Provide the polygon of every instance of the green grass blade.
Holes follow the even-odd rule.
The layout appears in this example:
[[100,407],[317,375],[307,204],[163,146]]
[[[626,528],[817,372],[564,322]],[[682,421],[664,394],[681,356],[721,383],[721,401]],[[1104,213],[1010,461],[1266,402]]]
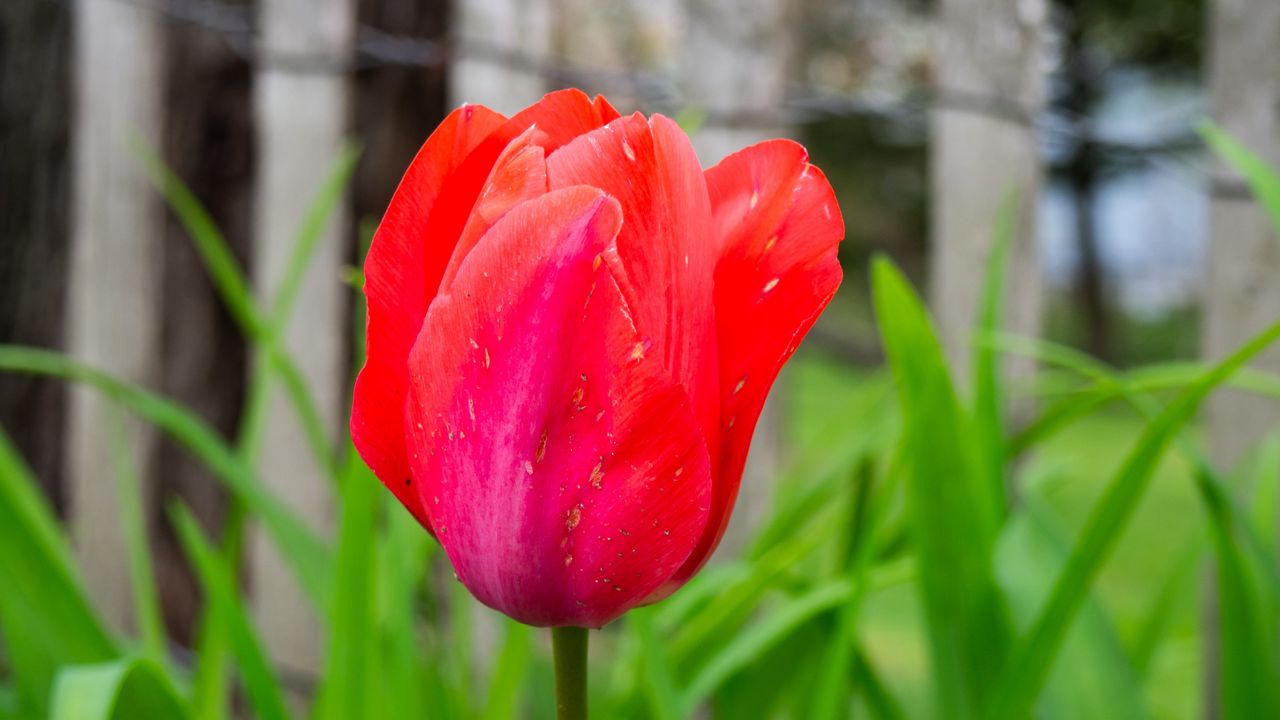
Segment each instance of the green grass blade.
[[1280,536],[1276,529],[1280,521],[1274,508],[1280,507],[1280,432],[1273,432],[1260,445],[1256,454],[1252,485],[1253,491],[1249,516],[1255,532],[1260,541],[1266,546],[1275,547]]
[[[1210,367],[1206,363],[1194,362],[1175,362],[1158,364],[1135,369],[1128,373],[1129,384],[1134,390],[1142,392],[1155,392],[1165,390],[1179,390],[1192,383]],[[1255,368],[1246,367],[1241,369],[1226,382],[1223,386],[1262,396],[1280,398],[1280,376]]]
[[672,672],[670,660],[656,630],[651,608],[632,610],[627,617],[628,626],[634,630],[640,644],[642,681],[649,703],[649,716],[658,720],[678,720],[685,716],[682,712],[682,699]]
[[727,718],[782,718],[807,717],[805,712],[824,656],[813,652],[830,633],[834,612],[826,612],[813,617],[787,632],[766,652],[731,676],[714,692],[706,706],[714,709],[715,716]]
[[980,469],[980,459],[976,457],[972,422],[959,403],[940,345],[924,306],[897,269],[882,257],[873,266],[873,295],[882,341],[897,384],[904,425],[906,483],[911,527],[919,557],[920,590],[926,618],[938,705],[957,717],[969,717],[979,707],[986,687],[998,669],[1009,639],[1008,619],[992,572],[992,558],[999,519],[1003,513]]
[[853,593],[853,586],[846,581],[834,581],[820,586],[799,597],[787,600],[771,613],[734,638],[730,643],[719,649],[712,658],[691,680],[684,696],[684,708],[692,708],[707,697],[732,675],[754,661],[804,623],[822,613],[828,612],[850,598]]
[[[1095,381],[1096,385],[1090,390],[1123,400],[1133,407],[1142,418],[1150,420],[1156,416],[1159,408],[1153,399],[1146,394],[1151,389],[1185,388],[1195,385],[1199,378],[1212,370],[1212,366],[1196,363],[1172,363],[1165,366],[1153,366],[1124,375],[1070,348],[1046,341],[1021,338],[1007,345],[1015,352],[1021,352],[1061,366]],[[1259,560],[1265,579],[1280,591],[1280,564],[1262,532],[1251,523],[1237,525],[1248,550]],[[1266,395],[1274,391],[1274,376],[1241,366],[1228,378],[1220,384]],[[1196,472],[1197,490],[1203,493],[1205,483],[1219,483],[1210,464],[1200,451],[1184,437],[1180,437],[1179,449]],[[1246,517],[1246,513],[1238,507],[1229,493],[1222,491],[1221,498],[1230,505],[1229,512],[1235,517]],[[1264,482],[1259,486],[1265,494],[1269,483]],[[1192,377],[1187,374],[1197,370],[1199,375]],[[1274,475],[1264,478],[1274,482]]]
[[0,345],[0,370],[56,377],[87,385],[129,409],[168,434],[199,459],[260,518],[276,546],[281,550],[308,596],[322,612],[328,585],[329,551],[319,537],[258,481],[252,469],[221,440],[215,431],[189,411],[163,397],[122,381],[55,352],[18,346]]
[[1139,677],[1146,678],[1159,645],[1169,634],[1176,612],[1183,603],[1193,602],[1197,591],[1197,572],[1204,549],[1202,539],[1197,537],[1180,553],[1167,574],[1162,580],[1148,611],[1143,614],[1143,620],[1134,636],[1131,653],[1131,663]]
[[[0,429],[0,512],[6,513],[5,522],[0,523],[0,530],[13,529],[14,542],[3,545],[18,545],[19,541],[37,555],[45,566],[68,578],[74,579],[78,571],[71,549],[53,511],[41,490],[33,474],[4,430]],[[72,582],[78,586],[78,579]]]
[[851,670],[854,659],[854,636],[859,600],[856,595],[837,610],[833,629],[830,634],[820,667],[810,710],[806,716],[816,719],[837,720],[847,715],[847,711]]
[[377,571],[378,639],[384,664],[379,682],[379,697],[395,700],[382,715],[402,714],[406,717],[442,717],[448,720],[452,715],[436,712],[428,705],[431,698],[440,696],[434,690],[444,687],[441,675],[443,663],[426,661],[427,646],[416,631],[418,620],[416,602],[423,589],[433,541],[415,520],[389,493],[381,493],[385,522],[376,559]]
[[486,720],[503,720],[521,716],[520,703],[532,658],[532,627],[504,618],[504,640],[491,673],[486,703],[482,717]]
[[1197,129],[1208,145],[1242,175],[1269,218],[1271,227],[1280,234],[1280,176],[1258,157],[1212,122],[1204,122]]
[[475,701],[479,688],[475,678],[476,672],[475,659],[471,651],[474,646],[474,616],[479,604],[460,581],[456,580],[448,584],[449,613],[448,620],[449,640],[447,653],[457,660],[451,665],[452,674],[448,677],[448,691],[451,696],[449,703],[466,717],[472,716],[478,704]]
[[290,258],[272,303],[272,324],[277,334],[287,324],[307,270],[324,234],[324,230],[350,181],[361,152],[359,143],[348,141],[342,145],[330,170],[307,210],[292,249]]
[[673,631],[668,641],[668,651],[674,665],[681,667],[697,663],[738,633],[740,628],[768,592],[776,587],[780,578],[822,544],[822,535],[814,530],[816,526],[812,521],[805,525],[811,532],[798,535],[774,547],[773,551],[754,562],[735,584],[719,586],[713,600],[677,624],[668,624],[667,608],[658,609],[658,626]]
[[1022,718],[1029,715],[1069,626],[1087,596],[1093,580],[1126,526],[1164,450],[1193,415],[1205,397],[1246,362],[1280,337],[1280,323],[1276,323],[1202,376],[1195,384],[1185,390],[1151,422],[1121,468],[1109,482],[1088,520],[1047,602],[1030,631],[1017,642],[990,697],[987,716],[991,718]]
[[1280,666],[1276,664],[1275,620],[1270,614],[1261,578],[1252,565],[1242,535],[1241,518],[1235,511],[1221,482],[1207,465],[1200,463],[1197,467],[1197,485],[1209,516],[1210,537],[1214,550],[1218,608],[1220,701],[1222,720],[1245,720],[1280,716]]
[[[873,541],[893,489],[893,485],[883,485],[874,493],[875,467],[869,459],[854,470],[854,490],[849,501],[850,520],[841,559],[841,570],[855,588],[855,595],[837,610],[834,630],[831,634],[824,659],[821,664],[808,716],[817,720],[837,720],[847,714],[849,689],[848,684],[852,679],[851,670],[855,661],[857,619],[867,584],[867,576],[877,544]],[[890,462],[886,478],[891,482],[897,478],[896,465]]]
[[190,717],[190,708],[160,665],[148,658],[126,658],[101,664],[68,666],[60,672],[54,685],[50,720],[131,720],[139,718],[171,718],[175,720]]
[[882,720],[905,720],[906,715],[900,704],[888,689],[882,680],[879,672],[860,645],[853,648],[853,661],[852,668],[855,682],[872,716]]
[[[271,321],[266,333],[272,338],[278,338],[288,325],[302,279],[321,238],[324,224],[353,170],[358,151],[354,144],[346,144],[342,149],[332,171],[322,186],[311,206],[293,247],[290,261],[273,300]],[[229,650],[225,636],[212,629],[222,627],[222,620],[210,615],[218,611],[215,603],[206,604],[199,623],[199,633],[196,647],[198,671],[195,680],[195,705],[197,717],[213,720],[226,716],[228,668],[225,658]],[[255,466],[260,453],[273,377],[273,365],[262,341],[256,346],[234,449],[247,467]],[[233,496],[223,528],[222,557],[234,566],[239,564],[245,509],[243,503]],[[323,461],[328,459],[328,452],[320,458],[321,432],[311,426],[304,429],[315,455]],[[289,388],[294,398],[306,388],[295,373],[290,373]],[[314,417],[315,411],[309,407],[299,413],[301,418]],[[168,178],[153,171],[153,181],[168,182]],[[218,237],[210,222],[204,231]],[[188,228],[201,216],[188,217]],[[280,365],[288,372],[289,362]],[[301,407],[296,399],[294,407]]]
[[[1139,677],[1113,627],[1099,604],[1088,598],[1080,614],[1069,630],[1049,677],[1038,717],[1059,718],[1121,717],[1136,720],[1150,716],[1145,706]],[[1032,491],[1024,497],[1021,511],[1011,519],[1002,536],[997,555],[998,575],[1013,613],[1024,627],[1033,620],[1063,563],[1070,548],[1069,538],[1046,502]]]
[[324,711],[319,716],[339,719],[363,716],[371,696],[373,649],[371,643],[376,634],[377,586],[375,582],[374,545],[376,522],[383,488],[352,448],[348,449],[348,467],[340,486],[340,514],[338,544],[330,594],[332,605],[328,616],[327,651],[320,705]]
[[117,410],[108,421],[109,452],[117,484],[117,499],[120,512],[120,524],[125,540],[134,609],[145,655],[165,666],[168,662],[166,649],[167,635],[161,613],[158,591],[151,562],[151,553],[147,536],[148,532],[140,484],[131,455],[123,417]]
[[134,141],[134,149],[152,183],[163,196],[188,233],[217,292],[246,338],[254,342],[272,370],[279,375],[313,453],[330,475],[336,475],[337,468],[326,430],[305,379],[296,363],[281,344],[279,330],[292,305],[299,279],[312,252],[318,233],[311,228],[323,202],[332,203],[332,177],[350,172],[353,150],[345,150],[335,171],[308,217],[308,226],[295,244],[292,262],[299,266],[289,266],[282,290],[275,299],[276,315],[268,317],[259,307],[248,282],[212,218],[186,186],[143,141]]
[[250,287],[215,222],[191,191],[168,167],[161,158],[143,139],[136,138],[131,143],[133,152],[139,159],[153,186],[160,192],[191,238],[216,290],[234,319],[248,337],[260,337],[266,331],[266,323],[256,307]]
[[170,506],[170,517],[184,551],[196,573],[208,602],[216,602],[220,610],[215,616],[224,620],[223,630],[228,636],[247,695],[258,717],[262,720],[282,720],[288,717],[281,687],[247,615],[246,607],[241,603],[234,579],[228,567],[205,536],[194,517],[184,505],[178,503]]
[[197,636],[193,664],[192,695],[193,717],[199,720],[220,720],[230,715],[229,700],[230,667],[227,659],[230,653],[230,643],[227,634],[222,629],[228,624],[223,612],[215,598],[207,598],[201,611],[197,627]]
[[1055,433],[1119,397],[1119,389],[1108,385],[1102,387],[1090,388],[1075,395],[1066,397],[1046,406],[1034,420],[1016,433],[1009,439],[1008,448],[1010,457],[1017,457],[1051,437]]
[[26,715],[39,717],[47,713],[50,694],[58,669],[64,665],[97,663],[113,659],[119,655],[115,644],[85,595],[69,549],[46,502],[30,472],[4,433],[0,430],[0,589],[0,627],[10,674],[7,680],[15,684],[18,703]]
[[[994,495],[993,506],[1003,511],[1005,503],[1005,470],[1007,450],[1005,445],[1003,385],[1001,355],[986,343],[978,342],[973,345],[974,424],[990,492]],[[1016,229],[1019,193],[1008,192],[1002,202],[998,211],[979,304],[976,332],[981,337],[999,330],[1010,254]]]

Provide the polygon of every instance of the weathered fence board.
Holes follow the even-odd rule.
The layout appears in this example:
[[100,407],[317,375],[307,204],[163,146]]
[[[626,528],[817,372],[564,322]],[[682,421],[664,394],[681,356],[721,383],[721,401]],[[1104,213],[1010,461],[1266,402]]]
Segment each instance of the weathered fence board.
[[934,59],[935,97],[931,130],[931,174],[930,287],[931,305],[948,351],[960,376],[966,376],[971,350],[970,339],[995,218],[1002,199],[1012,189],[1021,194],[1006,305],[1005,328],[1020,334],[1037,335],[1041,318],[1041,280],[1035,242],[1036,206],[1042,173],[1034,122],[1043,106],[1045,81],[1042,57],[1047,3],[1041,0],[941,0]]
[[542,64],[548,62],[552,17],[548,0],[470,0],[455,4],[451,30],[458,53],[450,67],[450,104],[455,106],[465,103],[482,104],[509,115],[540,98],[548,88]]
[[[1213,163],[1209,225],[1209,262],[1204,311],[1203,353],[1209,358],[1221,358],[1276,319],[1280,312],[1280,245],[1262,210],[1242,186],[1242,178],[1220,162]],[[1230,134],[1263,157],[1273,166],[1280,162],[1280,61],[1274,50],[1280,35],[1280,4],[1269,0],[1222,0],[1212,4],[1209,69],[1212,116]],[[1231,464],[1264,433],[1280,424],[1280,409],[1273,400],[1224,390],[1210,402],[1211,439],[1217,458]],[[1280,371],[1280,349],[1271,349],[1257,364],[1273,371]]]
[[[354,6],[352,0],[265,0],[259,4],[260,42],[254,93],[259,158],[255,205],[253,267],[257,290],[263,298],[271,297],[288,263],[292,245],[304,217],[347,132],[349,108],[349,65],[354,37]],[[302,286],[284,342],[299,364],[323,421],[335,438],[341,426],[348,369],[349,294],[340,279],[340,269],[346,257],[347,212],[340,206],[331,218]],[[317,622],[284,562],[260,531],[252,539],[250,583],[260,626],[274,661],[287,670],[309,674],[318,665],[323,640]],[[286,500],[297,513],[318,527],[330,527],[332,489],[310,450],[300,425],[279,387],[272,397],[258,469],[265,484]]]
[[[76,114],[72,132],[74,146],[73,227],[68,304],[68,348],[78,359],[143,386],[156,387],[158,378],[162,207],[130,148],[129,140],[138,137],[153,141],[161,128],[162,49],[160,21],[146,5],[118,0],[82,0],[74,8]],[[90,390],[76,389],[70,395],[66,442],[68,523],[91,596],[108,620],[118,628],[131,626],[132,606],[110,449],[112,441],[128,436],[127,445],[147,496],[155,434],[135,422],[128,422],[124,435],[116,432],[124,416]]]
[[[1240,177],[1220,162],[1213,163],[1209,223],[1209,265],[1203,309],[1202,344],[1205,358],[1220,359],[1280,317],[1280,242],[1257,203],[1245,191]],[[1229,133],[1276,166],[1280,159],[1280,56],[1274,51],[1280,35],[1280,4],[1270,0],[1218,0],[1209,4],[1208,73],[1213,118]],[[1211,397],[1208,408],[1210,442],[1215,460],[1225,468],[1237,462],[1263,435],[1280,427],[1280,409],[1274,400],[1223,389]],[[1204,647],[1205,717],[1220,717],[1216,586],[1207,574]],[[1255,362],[1254,366],[1280,372],[1280,349],[1272,348]]]

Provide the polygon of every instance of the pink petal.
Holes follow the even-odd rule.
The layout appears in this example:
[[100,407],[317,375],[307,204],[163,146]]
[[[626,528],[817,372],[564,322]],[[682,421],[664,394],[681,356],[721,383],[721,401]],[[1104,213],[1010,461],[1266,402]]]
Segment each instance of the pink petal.
[[735,501],[753,430],[775,377],[836,292],[843,275],[836,254],[845,232],[842,217],[833,191],[822,172],[809,163],[805,148],[789,140],[774,140],[754,145],[731,155],[706,172],[714,216],[715,233],[722,245],[715,286],[720,357],[720,393],[722,400],[722,464],[714,495],[708,528],[690,559],[672,580],[676,584],[693,575],[707,559],[723,535]]
[[409,361],[413,378],[407,427],[412,453],[414,483],[459,578],[482,602],[527,624],[601,626],[644,599],[684,562],[706,524],[711,480],[707,449],[682,390],[670,380],[650,342],[637,332],[608,266],[601,260],[623,221],[618,203],[594,188],[576,187],[554,191],[519,205],[498,220],[461,265],[449,291],[433,303]]
[[712,468],[717,467],[719,419],[718,370],[713,298],[713,277],[718,250],[711,235],[709,198],[703,173],[688,137],[669,119],[656,114],[650,122],[638,114],[612,122],[572,141],[547,157],[549,185],[553,188],[584,184],[600,188],[620,202],[625,220],[617,240],[617,254],[605,256],[613,266],[638,328],[654,340],[653,353],[660,357],[669,373],[689,395],[712,456]]

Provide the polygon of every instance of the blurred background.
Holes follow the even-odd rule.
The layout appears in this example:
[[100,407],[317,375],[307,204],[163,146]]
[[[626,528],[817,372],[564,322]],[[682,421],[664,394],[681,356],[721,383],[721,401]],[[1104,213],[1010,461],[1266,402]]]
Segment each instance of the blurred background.
[[[229,438],[236,432],[253,366],[249,344],[214,288],[197,247],[149,180],[145,158],[154,153],[189,187],[262,298],[272,297],[316,193],[350,142],[360,149],[353,176],[329,218],[285,337],[333,438],[342,431],[354,361],[350,338],[363,327],[348,283],[360,251],[415,151],[448,110],[465,101],[512,113],[550,90],[570,86],[605,95],[621,110],[671,114],[691,133],[704,165],[757,140],[781,135],[802,141],[836,188],[849,230],[841,250],[846,283],[777,387],[755,443],[742,503],[718,562],[737,557],[769,511],[774,478],[803,462],[798,449],[830,444],[831,422],[866,389],[882,359],[868,291],[869,258],[887,252],[925,290],[952,360],[964,368],[994,219],[1004,197],[1018,191],[1005,328],[1067,344],[1117,367],[1220,356],[1280,314],[1280,250],[1241,180],[1211,158],[1195,128],[1209,117],[1266,160],[1280,161],[1280,3],[1271,0],[67,0],[5,0],[0,9],[0,342],[58,349],[179,401]],[[133,613],[108,452],[108,404],[54,380],[0,373],[0,423],[25,458],[71,534],[90,594],[114,627],[129,627]],[[208,470],[172,441],[137,424],[128,434],[142,482],[165,623],[175,643],[190,644],[201,604],[198,585],[164,516],[165,500],[181,496],[208,528],[219,527],[228,499]],[[1122,636],[1137,632],[1151,593],[1180,559],[1202,520],[1188,485],[1159,481],[1099,588]],[[1141,425],[1131,417],[1105,412],[1040,449],[1026,472],[1084,478],[1054,496],[1068,525],[1078,522]],[[320,639],[268,543],[253,535],[245,577],[273,660],[305,683],[320,657]],[[304,436],[283,408],[266,412],[260,471],[263,481],[317,528],[333,528],[334,510]],[[1166,644],[1156,653],[1153,704],[1167,718],[1197,715],[1202,656],[1192,571]],[[922,673],[917,623],[893,595],[869,603],[864,622],[894,684],[909,689]],[[1201,428],[1221,462],[1231,463],[1276,425],[1276,403],[1228,393],[1215,401]],[[1260,366],[1280,370],[1274,352]]]

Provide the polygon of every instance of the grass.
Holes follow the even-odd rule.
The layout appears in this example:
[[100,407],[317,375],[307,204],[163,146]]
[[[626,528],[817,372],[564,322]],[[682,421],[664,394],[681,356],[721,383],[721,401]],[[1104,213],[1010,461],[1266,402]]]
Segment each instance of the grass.
[[[1095,587],[1098,599],[1127,645],[1135,643],[1151,608],[1153,592],[1186,556],[1185,544],[1204,534],[1204,518],[1184,458],[1169,454],[1158,464],[1149,491],[1127,527],[1109,564],[1100,572]],[[1039,487],[1072,534],[1079,531],[1112,475],[1143,430],[1144,421],[1117,402],[1050,437],[1039,447],[1022,472],[1025,484]],[[895,695],[903,700],[910,717],[926,715],[929,686],[928,652],[921,628],[920,609],[911,586],[903,584],[868,597],[862,613],[866,647],[889,680]],[[830,446],[832,435],[841,432],[827,419],[837,416],[841,409],[881,390],[877,375],[864,368],[851,367],[816,352],[801,352],[790,370],[786,419],[788,444],[797,447]],[[1178,603],[1168,634],[1155,650],[1155,670],[1145,689],[1156,717],[1175,720],[1200,716],[1200,650],[1197,605],[1193,597]],[[1184,592],[1196,594],[1199,585],[1185,582]],[[1181,519],[1172,529],[1168,518]]]

